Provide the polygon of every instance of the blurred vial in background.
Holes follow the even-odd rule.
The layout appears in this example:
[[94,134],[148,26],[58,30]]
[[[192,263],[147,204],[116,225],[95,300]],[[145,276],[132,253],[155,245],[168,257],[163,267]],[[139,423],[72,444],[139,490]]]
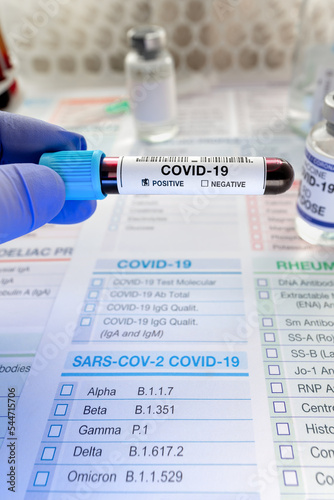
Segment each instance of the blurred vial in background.
[[322,119],[322,110],[323,100],[327,93],[334,89],[334,0],[303,0],[301,5],[299,33],[295,49],[293,65],[293,72],[290,90],[289,118],[292,129],[301,135],[306,137],[310,129]]
[[131,108],[134,115],[138,137],[142,140],[149,142],[160,142],[171,139],[178,131],[177,121],[176,89],[174,63],[172,57],[166,48],[166,37],[165,30],[158,26],[143,26],[131,29],[128,33],[128,40],[132,48],[125,58],[125,72]]
[[11,100],[11,97],[16,93],[17,87],[14,74],[14,70],[10,60],[6,45],[0,28],[0,109],[3,109],[7,107]]

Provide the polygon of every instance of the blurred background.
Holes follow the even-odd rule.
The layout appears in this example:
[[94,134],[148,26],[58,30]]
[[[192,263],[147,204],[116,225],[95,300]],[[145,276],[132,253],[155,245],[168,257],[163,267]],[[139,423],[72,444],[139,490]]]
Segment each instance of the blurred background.
[[0,22],[12,56],[16,63],[20,74],[31,81],[61,85],[123,84],[124,75],[124,58],[127,51],[126,32],[132,26],[151,23],[163,26],[167,32],[169,49],[174,57],[180,91],[201,90],[209,85],[262,83],[267,82],[286,82],[290,79],[300,0],[99,0],[12,0],[0,0]]
[[[288,85],[288,116],[293,130],[305,137],[311,126],[322,118],[322,102],[325,94],[334,89],[334,0],[99,0],[0,0],[0,27],[19,79],[24,81],[23,89],[30,85],[34,89],[43,88],[116,87],[125,85],[124,60],[129,49],[126,34],[129,28],[147,24],[158,24],[166,30],[169,50],[175,62],[178,96],[204,93],[215,87],[238,87],[279,84]],[[4,84],[1,69],[7,63],[0,59],[0,94]],[[7,84],[9,76],[6,70]]]

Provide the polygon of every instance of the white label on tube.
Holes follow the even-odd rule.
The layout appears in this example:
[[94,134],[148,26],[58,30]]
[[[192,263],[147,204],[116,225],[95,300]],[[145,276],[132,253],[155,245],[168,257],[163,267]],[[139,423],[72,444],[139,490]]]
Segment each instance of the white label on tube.
[[204,194],[208,195],[213,194],[248,194],[259,195],[264,193],[266,182],[266,165],[265,158],[261,157],[191,156],[152,156],[130,157],[125,156],[118,159],[117,180],[119,194]]

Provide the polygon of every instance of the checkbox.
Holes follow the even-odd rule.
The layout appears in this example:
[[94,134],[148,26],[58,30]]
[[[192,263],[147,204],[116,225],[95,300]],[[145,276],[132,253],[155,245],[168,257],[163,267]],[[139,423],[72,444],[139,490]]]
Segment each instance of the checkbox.
[[283,471],[284,484],[287,486],[298,486],[298,480],[297,471],[293,470],[287,470]]
[[262,299],[269,299],[269,292],[265,291],[259,291],[259,298]]
[[280,445],[279,447],[280,455],[281,459],[294,459],[293,447],[290,445]]
[[269,375],[280,375],[280,369],[279,365],[268,365],[268,371]]
[[68,406],[67,404],[57,404],[56,409],[55,407],[54,415],[57,416],[62,416],[66,415],[67,410]]
[[91,324],[92,318],[88,317],[84,317],[81,319],[80,326],[90,326]]
[[287,423],[276,423],[276,429],[277,435],[290,435],[290,431],[289,424]]
[[263,318],[262,321],[262,325],[265,327],[271,327],[273,326],[273,322],[272,318]]
[[93,279],[91,285],[95,287],[100,286],[103,284],[103,280],[101,279]]
[[99,292],[97,291],[90,291],[88,295],[88,298],[93,299],[97,299],[99,295]]
[[85,312],[94,312],[95,310],[96,305],[94,304],[87,304],[84,309]]
[[49,437],[59,437],[61,433],[62,427],[62,425],[51,425],[49,429],[48,436]]
[[271,388],[271,392],[274,393],[283,393],[283,387],[282,383],[280,383],[276,382],[278,383],[272,383],[270,384]]
[[73,388],[73,384],[64,384],[61,389],[60,394],[60,395],[65,396],[70,396],[72,394]]
[[201,187],[208,187],[209,185],[209,181],[207,180],[201,180]]
[[53,459],[55,455],[56,448],[54,447],[45,447],[43,450],[42,457],[41,455],[41,460],[53,460]]
[[113,213],[115,214],[111,217],[110,222],[111,224],[115,223],[117,224],[119,222],[121,214],[117,214]]
[[36,474],[34,482],[34,486],[46,486],[47,482],[48,482],[49,472],[44,472],[38,471]]
[[286,413],[286,406],[284,401],[275,401],[277,402],[273,402],[273,408],[275,413]]
[[268,286],[268,283],[266,279],[258,279],[257,282],[258,286]]
[[267,350],[266,348],[266,354],[267,358],[277,358],[278,356],[277,349],[273,348],[272,349],[268,348]]
[[264,338],[265,342],[275,342],[275,334],[270,332],[266,332],[268,333],[264,333]]

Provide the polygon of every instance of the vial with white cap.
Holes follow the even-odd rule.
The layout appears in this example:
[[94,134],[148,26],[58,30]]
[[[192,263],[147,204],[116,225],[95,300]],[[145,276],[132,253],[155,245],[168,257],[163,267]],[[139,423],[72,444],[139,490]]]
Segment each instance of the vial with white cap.
[[330,246],[334,246],[334,92],[330,92],[324,99],[323,112],[324,120],[315,125],[311,130],[306,141],[305,156],[299,193],[297,203],[296,229],[299,236],[309,243]]
[[175,135],[178,129],[177,122],[176,89],[174,63],[171,55],[166,48],[166,33],[162,27],[150,25],[131,29],[127,34],[129,42],[132,48],[125,58],[125,71],[130,103],[135,120],[138,136],[142,140],[150,142],[161,142],[169,139]]

